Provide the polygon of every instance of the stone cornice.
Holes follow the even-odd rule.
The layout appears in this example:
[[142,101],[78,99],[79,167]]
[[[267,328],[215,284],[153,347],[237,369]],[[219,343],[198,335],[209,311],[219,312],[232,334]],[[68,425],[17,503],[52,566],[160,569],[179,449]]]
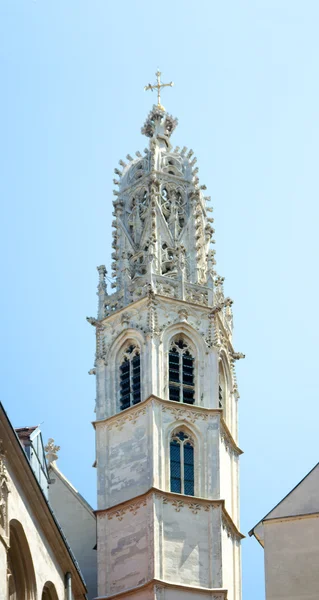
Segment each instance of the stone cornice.
[[164,412],[170,411],[178,418],[188,420],[192,423],[199,419],[206,421],[211,417],[220,415],[221,419],[221,428],[226,444],[228,443],[237,455],[243,454],[243,452],[236,443],[222,415],[223,411],[221,408],[208,408],[195,405],[187,405],[164,399],[151,395],[146,399],[139,403],[109,417],[92,422],[95,429],[97,425],[104,423],[108,424],[110,428],[114,428],[122,429],[126,421],[130,421],[133,425],[141,414],[145,414],[147,406],[153,403],[161,405]]
[[204,420],[208,419],[208,416],[219,415],[222,413],[222,409],[218,408],[208,409],[210,408],[203,407],[196,405],[188,405],[164,399],[154,395],[152,395],[138,404],[130,407],[122,411],[104,419],[93,421],[92,423],[94,427],[101,423],[109,423],[113,421],[122,420],[126,418],[131,421],[135,417],[128,417],[128,415],[132,415],[154,402],[167,407],[168,410],[176,411],[177,410],[183,411],[184,418],[188,412],[198,416]]
[[222,439],[224,436],[224,440],[226,447],[228,443],[237,455],[239,455],[243,454],[243,450],[238,446],[229,429],[223,416],[222,414],[221,421],[221,433]]
[[154,578],[143,584],[118,593],[105,596],[99,596],[97,600],[112,600],[117,598],[120,600],[121,598],[125,599],[130,596],[135,595],[144,590],[150,590],[154,587],[157,591],[164,589],[173,589],[180,590],[183,592],[192,591],[196,594],[210,594],[210,600],[227,600],[227,590],[223,588],[207,588],[188,585],[183,585]]
[[[202,311],[205,310],[208,314],[212,312],[214,306],[209,306],[206,304],[195,303],[188,300],[183,300],[178,298],[174,298],[156,293],[155,292],[155,297],[157,297],[171,304],[179,304],[185,307],[186,306],[190,306],[198,309]],[[199,288],[203,289],[203,291],[209,291],[210,288],[207,287],[199,284],[190,284],[188,285],[193,285]]]
[[312,513],[300,514],[270,518],[265,517],[252,529],[247,533],[250,537],[254,536],[261,546],[264,548],[264,526],[272,525],[282,523],[297,521],[302,520],[306,520],[315,518],[319,518],[319,512]]
[[147,292],[145,292],[145,296],[136,300],[125,306],[116,310],[102,319],[96,319],[87,317],[88,322],[96,327],[102,327],[105,323],[110,323],[118,317],[122,313],[129,310],[134,307],[135,308],[142,304],[147,302],[148,298]]
[[[148,292],[145,290],[145,295],[142,297],[116,310],[102,319],[87,317],[88,322],[95,327],[101,327],[105,324],[111,322],[122,313],[136,307],[148,301]],[[184,307],[189,306],[201,311],[205,310],[208,314],[212,312],[216,306],[209,306],[205,304],[196,303],[178,298],[172,298],[168,296],[162,295],[155,292],[154,297],[170,304],[180,305]],[[208,292],[211,288],[198,284],[188,284]],[[226,334],[227,333],[220,319],[219,320]],[[169,278],[166,278],[168,283],[170,283]],[[178,280],[172,282],[178,284]],[[233,347],[230,341],[232,351]]]
[[262,521],[262,524],[265,525],[272,524],[280,522],[284,522],[300,520],[304,520],[314,518],[319,518],[319,512],[315,512],[313,513],[306,513],[293,515],[278,517],[271,518],[267,518]]
[[98,509],[94,511],[96,515],[107,515],[108,520],[115,518],[121,521],[128,512],[135,516],[142,506],[146,506],[150,498],[154,496],[158,499],[162,500],[163,504],[171,504],[177,513],[188,508],[194,515],[202,510],[205,512],[216,509],[220,507],[222,512],[223,527],[227,530],[227,534],[239,540],[245,537],[239,530],[233,521],[231,517],[225,508],[225,501],[222,499],[209,499],[195,496],[191,496],[160,490],[154,486],[144,493],[131,499],[125,501],[114,506],[103,509]]

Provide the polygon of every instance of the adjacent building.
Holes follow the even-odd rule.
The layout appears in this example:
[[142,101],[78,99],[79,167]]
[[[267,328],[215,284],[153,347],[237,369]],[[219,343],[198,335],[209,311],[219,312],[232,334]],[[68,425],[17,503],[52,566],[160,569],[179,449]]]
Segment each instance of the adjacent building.
[[249,535],[254,535],[264,549],[265,555],[265,576],[266,600],[317,600],[319,596],[319,578],[318,574],[319,554],[319,463],[318,463],[293,490],[282,500],[250,531]]
[[[86,587],[78,565],[62,531],[50,507],[44,492],[34,471],[24,448],[10,423],[2,405],[0,405],[0,600],[64,600],[83,600],[86,595]],[[29,443],[33,438],[34,428],[33,431],[24,431],[25,444],[30,447]],[[39,448],[39,457],[41,462],[41,453]]]
[[93,600],[97,595],[97,562],[96,539],[96,518],[93,509],[78,491],[60,470],[57,464],[57,454],[59,447],[54,444],[54,440],[50,439],[46,447],[46,456],[48,464],[48,469],[50,481],[49,490],[49,501],[54,513],[57,518],[65,536],[79,565],[85,581],[87,589],[87,600]]

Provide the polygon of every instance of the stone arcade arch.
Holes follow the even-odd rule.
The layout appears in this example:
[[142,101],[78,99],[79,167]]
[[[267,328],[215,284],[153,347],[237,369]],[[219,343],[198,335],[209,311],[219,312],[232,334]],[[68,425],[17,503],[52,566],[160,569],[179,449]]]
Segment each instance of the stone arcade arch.
[[48,581],[49,582],[46,582],[43,588],[41,600],[59,600],[58,597],[54,584],[52,582]]
[[30,550],[24,530],[20,522],[14,519],[9,523],[9,540],[8,563],[8,580],[9,600],[36,600],[36,584],[34,568]]

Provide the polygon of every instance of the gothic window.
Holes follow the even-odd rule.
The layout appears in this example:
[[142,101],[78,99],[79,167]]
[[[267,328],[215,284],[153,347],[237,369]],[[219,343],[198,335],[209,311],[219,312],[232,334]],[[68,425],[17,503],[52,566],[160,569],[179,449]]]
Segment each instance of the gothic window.
[[178,433],[174,433],[171,439],[170,446],[170,488],[172,492],[194,496],[194,448],[192,439],[183,431],[179,431]]
[[226,382],[226,378],[224,366],[222,360],[220,360],[219,367],[219,377],[218,404],[219,408],[222,408],[225,413],[226,409],[226,399],[227,395],[226,393],[227,387]]
[[120,409],[123,410],[140,402],[141,401],[140,360],[140,353],[139,348],[132,344],[126,350],[123,356],[123,360],[120,366]]
[[180,337],[172,342],[169,352],[169,399],[178,402],[182,402],[188,404],[194,404],[195,399],[194,370],[194,358],[191,353],[188,345],[184,338]]
[[223,390],[221,385],[219,385],[219,408],[223,408],[223,404],[224,398]]

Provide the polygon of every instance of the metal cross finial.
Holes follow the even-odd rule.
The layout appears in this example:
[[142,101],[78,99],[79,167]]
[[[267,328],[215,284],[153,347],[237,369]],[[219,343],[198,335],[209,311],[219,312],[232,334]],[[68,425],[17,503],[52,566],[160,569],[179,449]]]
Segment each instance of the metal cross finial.
[[161,72],[157,69],[156,75],[157,79],[157,83],[153,85],[149,84],[143,88],[145,91],[149,90],[153,91],[153,90],[157,89],[157,93],[158,99],[157,105],[161,110],[165,110],[163,106],[161,104],[161,99],[160,95],[161,91],[161,88],[167,87],[171,87],[175,84],[173,82],[167,83],[161,83],[160,76],[161,76]]

